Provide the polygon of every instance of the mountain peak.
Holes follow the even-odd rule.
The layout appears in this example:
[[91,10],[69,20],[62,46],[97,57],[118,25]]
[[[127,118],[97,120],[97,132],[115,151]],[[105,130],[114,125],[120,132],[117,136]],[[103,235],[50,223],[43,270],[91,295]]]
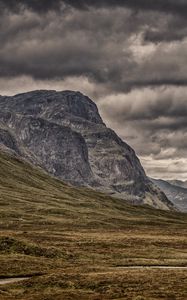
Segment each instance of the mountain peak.
[[104,124],[99,114],[96,104],[88,97],[77,91],[72,91],[68,90],[64,91],[46,90],[36,90],[25,93],[18,94],[12,97],[4,97],[0,98],[0,107],[3,110],[9,110],[10,112],[19,113],[26,115],[32,115],[30,116],[40,117],[45,115],[46,118],[61,119],[70,118],[72,115],[76,118],[81,118],[87,121],[99,124]]
[[[43,168],[50,174],[75,185],[88,186],[117,196],[125,199],[135,204],[148,204],[158,208],[165,209],[173,208],[171,204],[164,195],[154,187],[147,177],[133,149],[119,138],[114,131],[106,127],[100,115],[96,104],[88,97],[77,91],[58,91],[39,90],[0,99],[0,121],[9,136],[5,138],[3,134],[1,144],[5,141],[13,141],[18,148],[19,152],[13,149],[18,155]],[[5,143],[11,146],[11,142]]]
[[56,94],[57,95],[61,94],[62,95],[75,95],[73,96],[77,95],[84,96],[80,91],[68,90],[58,91],[56,90],[40,89],[38,90],[34,90],[26,92],[15,94],[16,95],[12,96],[16,98],[22,96],[20,97],[39,96],[45,96],[43,97],[50,95]]

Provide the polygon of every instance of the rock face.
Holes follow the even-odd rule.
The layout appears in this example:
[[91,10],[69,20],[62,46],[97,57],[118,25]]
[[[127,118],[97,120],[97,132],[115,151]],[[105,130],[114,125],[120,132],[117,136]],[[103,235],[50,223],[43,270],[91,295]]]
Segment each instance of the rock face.
[[130,201],[135,204],[140,204],[147,203],[157,208],[166,209],[174,208],[173,206],[164,195],[147,177],[133,149],[118,137],[114,131],[106,127],[99,114],[97,107],[94,102],[79,92],[67,91],[61,92],[40,90],[17,95],[13,97],[0,97],[0,146],[28,160],[32,163],[41,167],[51,174],[74,185],[92,187],[115,195]]
[[156,185],[165,193],[168,198],[179,210],[183,212],[187,212],[187,191],[186,182],[178,181],[179,180],[170,181],[166,181],[159,179],[151,179],[155,185]]
[[174,180],[173,180],[166,181],[172,185],[183,188],[187,189],[187,181]]

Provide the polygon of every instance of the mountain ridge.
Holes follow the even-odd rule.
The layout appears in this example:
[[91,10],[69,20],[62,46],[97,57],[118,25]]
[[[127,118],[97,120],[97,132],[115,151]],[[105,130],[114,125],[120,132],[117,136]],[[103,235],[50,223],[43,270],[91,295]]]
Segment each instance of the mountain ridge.
[[[184,186],[185,186],[185,182],[178,181],[174,180],[168,181],[160,179],[155,179],[151,178],[151,179],[153,182],[155,184],[165,193],[168,198],[179,210],[183,212],[187,212],[187,188],[186,188],[182,186],[184,182]],[[180,184],[181,182],[181,186]]]
[[[74,185],[92,187],[127,200],[137,204],[149,204],[157,208],[168,209],[172,209],[173,205],[168,200],[162,192],[153,185],[147,177],[135,152],[128,144],[121,140],[113,130],[106,127],[100,115],[96,104],[88,97],[79,92],[71,91],[64,91],[60,92],[43,90],[27,92],[13,96],[0,96],[0,128],[6,130],[8,136],[6,146],[3,138],[0,139],[0,144],[8,147],[18,155],[41,167],[50,174]],[[18,147],[12,147],[15,143]]]
[[168,180],[166,181],[170,183],[170,184],[184,188],[187,188],[187,181],[175,180]]

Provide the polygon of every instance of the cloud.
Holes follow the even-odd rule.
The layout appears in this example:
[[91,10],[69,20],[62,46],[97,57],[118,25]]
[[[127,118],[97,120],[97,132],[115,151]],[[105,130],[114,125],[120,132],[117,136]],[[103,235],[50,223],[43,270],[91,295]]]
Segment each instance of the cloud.
[[54,0],[56,1],[50,0],[39,0],[41,1],[33,0],[17,0],[19,1],[11,0],[0,0],[0,4],[1,12],[2,12],[5,10],[13,12],[18,12],[24,9],[28,9],[34,11],[38,13],[46,12],[50,10],[57,10],[61,7],[62,3],[62,1],[60,0]]
[[97,89],[94,83],[89,82],[87,78],[85,77],[68,77],[63,80],[59,79],[59,80],[36,80],[29,76],[18,76],[20,77],[10,78],[1,78],[0,81],[0,95],[10,95],[10,96],[14,95],[18,93],[22,93],[34,90],[44,89],[49,90],[55,90],[59,91],[66,90],[71,90],[80,91],[86,95],[89,95],[92,99],[96,99],[100,96],[106,94],[106,90],[101,86],[97,85]]
[[112,10],[106,8],[83,11],[73,9],[57,17],[56,13],[49,12],[43,19],[33,12],[25,11],[21,14],[12,14],[2,17],[0,29],[1,46],[0,53],[0,77],[32,76],[34,78],[39,80],[62,79],[68,77],[86,77],[92,82],[104,85],[108,91],[126,92],[136,87],[168,85],[187,86],[187,68],[186,64],[187,54],[187,40],[185,39],[179,43],[178,42],[157,44],[149,42],[145,43],[144,36],[148,23],[154,27],[158,21],[158,16],[139,14],[135,18],[130,10],[116,8]]
[[[184,127],[184,119],[186,119],[187,111],[187,105],[186,96],[187,88],[164,88],[156,89],[150,88],[146,88],[142,90],[136,89],[127,94],[110,95],[105,98],[100,100],[100,106],[105,108],[105,110],[110,117],[115,119],[117,115],[118,117],[117,119],[120,123],[123,119],[130,121],[142,121],[146,122],[150,120],[157,120],[161,123],[164,128],[171,128],[172,118],[178,119],[182,120],[182,127]],[[117,101],[118,105],[116,107],[115,105]],[[186,122],[187,125],[187,119]]]
[[187,159],[182,158],[174,160],[172,159],[157,160],[157,161],[154,160],[149,156],[141,158],[141,161],[150,177],[159,179],[162,178],[166,180],[174,179],[178,178],[181,180],[186,180],[187,176]]
[[24,7],[39,12],[47,11],[52,9],[56,10],[64,3],[71,6],[81,9],[87,9],[91,7],[127,7],[136,10],[140,10],[157,11],[175,14],[179,14],[183,16],[187,16],[187,4],[185,0],[177,0],[179,1],[171,0],[156,0],[158,1],[152,0],[93,0],[95,1],[89,0],[46,0],[20,0],[16,1],[12,0],[0,0],[0,4],[2,8],[6,8],[10,10],[15,10]]
[[155,160],[159,160],[168,158],[173,159],[184,157],[187,157],[186,149],[187,145],[187,121],[186,117],[187,113],[187,102],[186,98],[187,88],[168,88],[170,87],[157,89],[147,88],[140,90],[136,89],[127,94],[115,94],[101,98],[98,103],[102,115],[109,127],[113,127],[124,140],[127,140],[136,151],[140,157],[150,156]]
[[[102,11],[89,11],[85,12],[73,11],[70,14],[56,18],[56,15],[49,13],[45,18],[41,19],[33,13],[25,11],[23,15],[19,15],[15,14],[7,16],[2,20],[1,35],[2,44],[0,51],[0,62],[1,66],[0,73],[0,77],[9,76],[18,76],[22,75],[31,76],[37,79],[63,78],[71,76],[87,76],[90,80],[104,83],[110,80],[115,76],[119,77],[118,71],[122,60],[129,65],[133,64],[128,57],[130,54],[128,50],[125,50],[127,39],[127,33],[123,33],[120,29],[124,23],[122,17],[128,17],[129,13],[117,11],[120,15],[120,21],[116,20],[114,28],[111,21],[111,16],[114,16],[115,12],[111,14],[106,10]],[[115,37],[115,33],[119,28],[121,33]],[[111,38],[111,31],[114,31],[114,36]],[[121,44],[121,38],[125,40]]]

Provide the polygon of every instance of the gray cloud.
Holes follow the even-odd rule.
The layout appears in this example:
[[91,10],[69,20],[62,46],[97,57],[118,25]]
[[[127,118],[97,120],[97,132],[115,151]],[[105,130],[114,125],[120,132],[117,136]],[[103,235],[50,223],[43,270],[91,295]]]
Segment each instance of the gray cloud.
[[185,0],[177,0],[179,1],[171,0],[156,0],[158,1],[150,0],[93,0],[95,1],[89,0],[42,0],[39,1],[35,0],[20,0],[16,1],[12,0],[0,0],[0,4],[2,8],[6,8],[10,10],[15,10],[24,7],[31,9],[38,12],[51,10],[52,9],[59,9],[59,6],[65,3],[71,6],[81,9],[87,9],[90,7],[119,7],[117,6],[123,7],[127,7],[136,10],[144,10],[153,11],[157,10],[157,11],[175,14],[179,14],[183,16],[187,16],[187,4]]
[[[182,88],[168,87],[166,88],[153,89],[149,88],[141,90],[134,90],[127,94],[120,94],[101,98],[99,104],[102,114],[109,126],[113,126],[115,129],[123,139],[128,140],[132,147],[135,149],[142,160],[147,170],[151,176],[155,176],[159,177],[161,172],[163,178],[176,177],[184,179],[187,174],[184,168],[187,162],[187,155],[186,151],[187,143],[187,121],[186,117],[187,113],[187,102],[186,98],[187,88],[181,87]],[[184,164],[183,168],[177,170],[177,163],[178,161],[181,167],[181,160]],[[155,166],[151,168],[152,164]],[[172,172],[172,167],[174,171]]]
[[17,76],[26,75],[38,79],[45,79],[87,76],[91,81],[105,85],[108,90],[113,90],[126,92],[135,87],[170,85],[183,86],[187,85],[186,46],[185,42],[180,45],[176,44],[171,45],[163,44],[145,43],[144,38],[145,33],[149,24],[154,28],[158,22],[159,18],[162,19],[161,15],[149,14],[138,14],[135,18],[130,10],[116,8],[112,10],[106,8],[83,11],[72,9],[57,17],[56,13],[51,12],[42,18],[33,12],[25,11],[20,14],[12,14],[2,17],[0,29],[1,48],[0,51],[0,76]]
[[54,0],[56,1],[48,0],[39,0],[41,1],[33,0],[17,0],[19,1],[11,0],[0,0],[0,4],[1,12],[3,12],[3,10],[14,12],[18,12],[26,8],[34,11],[38,13],[50,11],[48,10],[57,10],[61,7],[62,1],[60,0]]

